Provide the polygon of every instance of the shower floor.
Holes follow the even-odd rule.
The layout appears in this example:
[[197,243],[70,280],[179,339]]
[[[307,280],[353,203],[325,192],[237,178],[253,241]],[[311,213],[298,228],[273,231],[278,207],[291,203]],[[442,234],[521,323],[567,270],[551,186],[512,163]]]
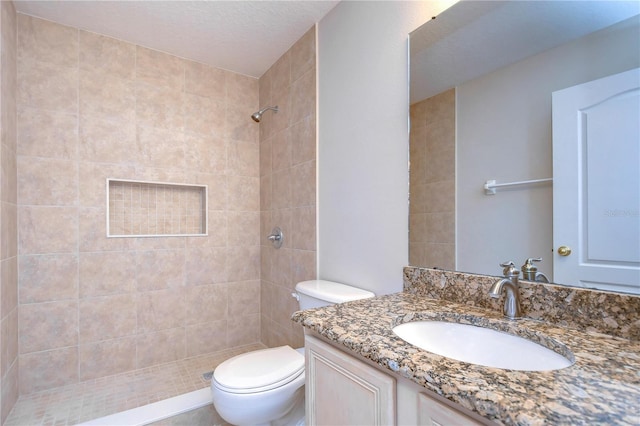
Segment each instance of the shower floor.
[[141,369],[22,396],[18,400],[6,420],[3,426],[72,425],[156,402],[207,387],[211,384],[203,375],[213,370],[218,364],[231,357],[245,352],[266,348],[261,343],[241,347]]

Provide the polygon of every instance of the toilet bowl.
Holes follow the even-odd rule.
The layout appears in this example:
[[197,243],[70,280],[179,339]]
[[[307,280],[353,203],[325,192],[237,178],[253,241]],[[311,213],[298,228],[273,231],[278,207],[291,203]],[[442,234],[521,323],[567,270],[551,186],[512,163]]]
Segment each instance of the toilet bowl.
[[[218,414],[227,422],[237,426],[254,425],[304,425],[304,383],[305,379],[304,368],[304,348],[294,349],[288,346],[282,346],[242,354],[224,361],[215,369],[211,382],[211,386],[214,406]],[[368,291],[338,283],[320,280],[299,282],[293,295],[298,300],[301,310],[372,297],[375,295]]]
[[228,422],[237,426],[267,424],[284,416],[304,400],[304,350],[295,350],[288,346],[282,346],[242,354],[225,361],[216,368],[212,380],[212,393],[214,405],[219,415]]

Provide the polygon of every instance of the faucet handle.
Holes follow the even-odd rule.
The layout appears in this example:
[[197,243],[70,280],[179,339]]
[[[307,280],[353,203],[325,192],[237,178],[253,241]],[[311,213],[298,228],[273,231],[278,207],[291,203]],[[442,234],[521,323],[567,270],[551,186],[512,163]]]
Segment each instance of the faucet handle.
[[535,262],[541,262],[543,258],[528,258],[525,262],[521,269],[523,272],[530,271],[535,272],[537,271],[537,267],[532,263]]
[[503,271],[503,276],[508,277],[516,277],[519,275],[520,271],[516,269],[514,262],[510,260],[511,261],[504,262],[499,265],[504,268]]

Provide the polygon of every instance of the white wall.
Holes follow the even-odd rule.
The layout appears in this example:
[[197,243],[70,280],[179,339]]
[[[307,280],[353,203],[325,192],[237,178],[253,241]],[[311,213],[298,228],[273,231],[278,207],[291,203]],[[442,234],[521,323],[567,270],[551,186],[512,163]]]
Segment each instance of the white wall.
[[552,185],[540,185],[524,189],[500,190],[493,196],[485,196],[481,185],[488,179],[506,182],[552,177],[551,106],[551,92],[637,67],[640,63],[640,36],[637,17],[633,26],[629,20],[618,31],[604,30],[563,46],[553,49],[464,84],[457,88],[457,242],[457,270],[500,275],[502,270],[497,264],[512,259],[519,268],[527,257],[543,257],[543,263],[539,265],[539,270],[550,276],[553,268],[552,213]]
[[402,290],[402,269],[408,262],[408,33],[453,2],[421,2],[401,1],[365,2],[348,1],[338,4],[318,25],[318,278],[333,280],[365,288],[380,295]]

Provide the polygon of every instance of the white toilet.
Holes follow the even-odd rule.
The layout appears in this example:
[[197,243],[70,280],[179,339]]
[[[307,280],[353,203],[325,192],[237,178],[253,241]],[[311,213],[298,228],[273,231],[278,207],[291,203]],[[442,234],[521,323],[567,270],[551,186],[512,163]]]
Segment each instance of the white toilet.
[[[281,346],[242,354],[224,361],[215,369],[211,382],[213,401],[216,411],[226,421],[237,426],[260,425],[304,425],[304,384],[305,380],[304,367],[304,348],[294,349],[288,346]],[[293,295],[298,300],[300,309],[307,309],[373,297],[374,293],[339,283],[320,280],[299,282]]]

